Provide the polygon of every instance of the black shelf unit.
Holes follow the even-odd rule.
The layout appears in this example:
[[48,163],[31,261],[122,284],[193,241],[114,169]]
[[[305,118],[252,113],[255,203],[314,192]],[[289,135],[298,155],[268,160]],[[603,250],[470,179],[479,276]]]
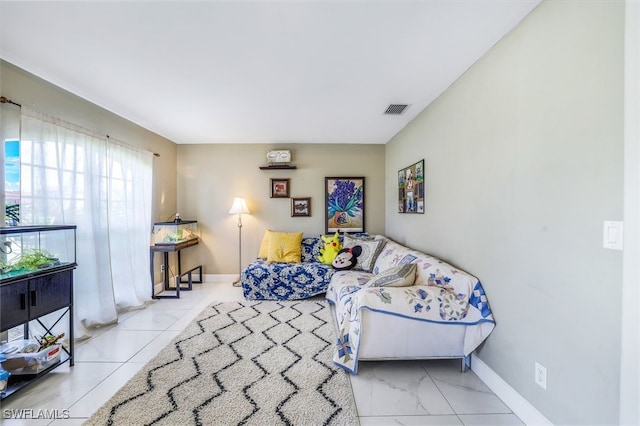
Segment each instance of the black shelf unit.
[[[7,388],[0,393],[0,400],[7,398],[23,388],[31,384],[62,364],[68,361],[70,365],[74,366],[73,290],[74,272],[77,266],[76,259],[75,239],[76,225],[56,225],[47,226],[0,227],[0,236],[4,235],[19,234],[27,235],[37,233],[38,244],[50,232],[65,230],[73,230],[73,260],[52,268],[26,272],[18,275],[0,279],[0,332],[6,331],[14,327],[23,325],[25,338],[29,337],[29,321],[36,321],[48,332],[68,314],[68,345],[62,345],[60,360],[35,374],[25,375],[11,375],[8,380]],[[56,319],[49,325],[42,323],[41,317],[56,312]]]

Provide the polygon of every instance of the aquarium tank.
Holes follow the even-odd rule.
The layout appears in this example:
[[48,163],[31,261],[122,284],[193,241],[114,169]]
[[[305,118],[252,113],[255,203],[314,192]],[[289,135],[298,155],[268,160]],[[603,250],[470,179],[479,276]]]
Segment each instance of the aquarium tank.
[[197,221],[193,220],[179,220],[181,221],[167,222],[158,222],[154,223],[152,235],[152,244],[158,245],[179,244],[190,240],[199,238],[199,231]]
[[76,263],[76,254],[75,239],[76,227],[72,225],[52,226],[22,226],[0,227],[0,280],[15,278],[37,273]]

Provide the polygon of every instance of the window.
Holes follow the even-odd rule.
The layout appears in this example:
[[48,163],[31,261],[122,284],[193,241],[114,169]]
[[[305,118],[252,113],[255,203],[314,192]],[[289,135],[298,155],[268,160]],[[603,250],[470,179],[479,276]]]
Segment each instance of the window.
[[5,143],[5,177],[4,181],[5,195],[5,225],[10,226],[17,226],[20,221],[19,217],[20,197],[20,144],[19,140],[7,140]]

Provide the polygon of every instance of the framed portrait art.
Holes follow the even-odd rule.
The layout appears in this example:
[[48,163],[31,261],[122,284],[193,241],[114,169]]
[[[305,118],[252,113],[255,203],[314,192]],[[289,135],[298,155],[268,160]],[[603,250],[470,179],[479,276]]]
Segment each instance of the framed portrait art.
[[365,232],[365,177],[325,177],[325,184],[326,208],[325,233],[344,232]]
[[291,198],[291,217],[307,217],[311,216],[311,197],[306,197],[304,198]]
[[398,171],[398,213],[420,213],[424,214],[425,209],[424,188],[424,159],[412,165]]
[[290,179],[271,179],[270,182],[271,189],[270,194],[270,198],[289,198],[290,184]]

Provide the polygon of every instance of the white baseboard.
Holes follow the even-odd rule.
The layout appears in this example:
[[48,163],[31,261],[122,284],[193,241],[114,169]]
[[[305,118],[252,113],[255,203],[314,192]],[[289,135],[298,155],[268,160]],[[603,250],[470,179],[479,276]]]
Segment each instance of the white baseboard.
[[154,286],[154,290],[153,291],[154,295],[156,295],[163,291],[164,287],[164,283],[162,282],[158,283],[157,282]]
[[238,274],[204,274],[203,277],[203,281],[206,282],[226,282],[230,283],[233,282],[238,279]]
[[528,426],[547,425],[553,424],[545,417],[486,364],[474,354],[472,354],[471,370],[490,388],[493,393],[497,396]]
[[[231,283],[238,279],[238,274],[203,274],[203,282],[208,283]],[[164,282],[159,282],[154,285],[154,294],[157,294],[163,291],[164,286]],[[169,282],[172,287],[175,283],[175,276],[171,276]]]

